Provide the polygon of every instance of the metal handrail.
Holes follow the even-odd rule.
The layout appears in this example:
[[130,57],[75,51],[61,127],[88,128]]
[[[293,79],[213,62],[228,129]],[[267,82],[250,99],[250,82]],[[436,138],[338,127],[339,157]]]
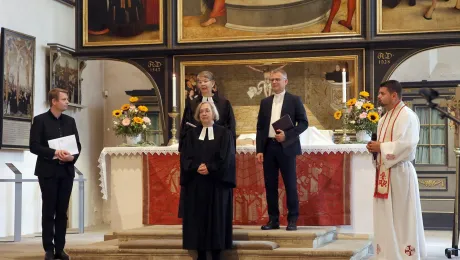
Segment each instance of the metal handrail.
[[[22,213],[22,182],[38,182],[38,179],[22,179],[22,173],[11,163],[6,163],[7,167],[12,170],[15,175],[15,179],[0,179],[0,182],[15,182],[15,194],[14,201],[15,205],[14,214],[14,240],[11,242],[21,242]],[[73,179],[79,183],[79,189],[78,193],[79,199],[78,205],[79,209],[79,216],[78,233],[80,234],[84,233],[84,183],[86,180],[83,176],[82,172],[75,167],[75,171],[78,176],[78,178]],[[10,242],[12,241],[1,241],[4,242]]]

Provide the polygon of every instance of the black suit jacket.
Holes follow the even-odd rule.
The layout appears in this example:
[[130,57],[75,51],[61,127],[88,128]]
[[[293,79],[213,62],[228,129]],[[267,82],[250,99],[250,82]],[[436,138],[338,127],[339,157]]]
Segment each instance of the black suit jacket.
[[[301,147],[299,137],[300,134],[308,128],[308,121],[305,109],[299,96],[292,95],[286,91],[283,102],[281,113],[281,117],[288,114],[293,122],[294,126],[295,127],[285,132],[286,139],[285,142],[293,139],[297,139],[287,146],[283,146],[283,150],[286,155],[292,156],[301,154]],[[261,101],[258,117],[256,141],[256,153],[264,153],[270,127],[271,114],[274,95],[271,95]]]
[[35,170],[35,175],[39,177],[43,177],[47,178],[56,176],[58,174],[66,174],[70,177],[75,177],[75,170],[74,165],[78,158],[79,154],[74,155],[74,161],[60,164],[58,159],[52,159],[55,153],[55,149],[49,148],[48,140],[75,134],[76,139],[79,152],[81,152],[81,146],[75,120],[71,117],[62,113],[59,119],[58,119],[49,111],[34,117],[32,126],[30,132],[30,151],[38,156],[37,158]]

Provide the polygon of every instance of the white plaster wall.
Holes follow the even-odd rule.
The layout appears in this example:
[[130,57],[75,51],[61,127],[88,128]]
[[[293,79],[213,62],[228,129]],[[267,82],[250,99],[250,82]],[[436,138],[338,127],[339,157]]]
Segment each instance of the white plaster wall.
[[[34,116],[47,111],[46,98],[46,52],[48,43],[58,43],[73,48],[75,44],[75,9],[54,0],[0,0],[0,26],[36,37],[35,67],[34,72],[35,76],[34,105]],[[102,62],[96,62],[87,66],[83,74],[83,94],[82,101],[85,109],[70,109],[67,113],[75,117],[83,148],[80,158],[76,165],[85,175],[87,179],[85,196],[86,204],[85,225],[88,226],[102,223],[102,215],[98,210],[102,202],[98,187],[98,181],[97,158],[102,148],[103,130],[103,101],[100,95],[103,81]],[[22,235],[41,232],[40,220],[41,216],[41,199],[38,183],[25,183],[23,187]],[[36,178],[33,174],[36,156],[27,151],[0,150],[0,178],[13,178],[12,172],[5,166],[5,162],[14,162],[18,169],[24,173],[24,178]],[[14,183],[0,183],[0,237],[13,236]],[[76,210],[77,204],[75,200],[77,193],[73,192],[72,226],[77,228],[77,222]]]
[[403,82],[419,81],[423,80],[432,81],[441,81],[460,80],[460,46],[449,46],[423,51],[411,57],[401,64],[393,73],[390,78]]
[[133,65],[125,62],[108,60],[104,62],[104,90],[107,91],[108,95],[105,99],[105,116],[104,127],[105,131],[104,136],[104,146],[107,147],[117,146],[124,142],[123,138],[115,136],[115,135],[112,129],[113,122],[111,114],[113,110],[118,109],[124,104],[129,104],[129,96],[124,92],[130,90],[149,90],[153,88],[152,84],[146,75],[140,70]]

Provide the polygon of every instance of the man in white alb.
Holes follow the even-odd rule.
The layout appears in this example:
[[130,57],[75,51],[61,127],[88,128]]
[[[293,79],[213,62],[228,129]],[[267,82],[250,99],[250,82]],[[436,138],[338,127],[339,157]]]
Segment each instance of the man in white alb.
[[372,141],[367,144],[368,151],[376,154],[376,182],[374,196],[374,248],[376,259],[392,260],[413,259],[420,259],[426,256],[426,249],[417,175],[414,167],[411,162],[415,159],[416,149],[419,139],[420,124],[417,115],[403,103],[401,94],[402,90],[401,84],[396,79],[381,83],[378,96],[378,101],[388,112],[379,120],[377,134],[377,141]]

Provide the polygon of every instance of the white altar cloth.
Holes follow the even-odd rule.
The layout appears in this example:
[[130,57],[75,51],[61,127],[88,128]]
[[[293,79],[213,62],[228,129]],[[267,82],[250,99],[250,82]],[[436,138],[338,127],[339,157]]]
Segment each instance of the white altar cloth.
[[[367,151],[365,144],[335,144],[333,145],[316,145],[302,146],[302,153],[324,154],[337,153],[353,153],[351,160],[350,208],[351,212],[351,226],[352,230],[347,230],[355,233],[366,234],[373,234],[372,207],[373,190],[375,181],[375,169],[372,163],[372,157]],[[107,175],[112,173],[107,173],[107,164],[106,160],[107,156],[138,156],[144,154],[179,154],[177,145],[173,146],[145,147],[107,147],[103,149],[98,160],[100,171],[100,184],[102,196],[104,200],[108,200],[108,190]],[[237,146],[237,153],[256,153],[256,148],[252,145],[246,146]]]
[[[105,147],[102,151],[98,159],[100,171],[100,184],[102,196],[104,200],[107,200],[107,174],[106,155],[129,155],[152,154],[179,154],[177,145],[172,146],[160,146],[138,147]],[[328,154],[331,153],[368,153],[365,144],[336,144],[332,145],[318,145],[302,146],[302,153]],[[256,147],[252,145],[246,146],[237,146],[237,153],[256,153]]]

